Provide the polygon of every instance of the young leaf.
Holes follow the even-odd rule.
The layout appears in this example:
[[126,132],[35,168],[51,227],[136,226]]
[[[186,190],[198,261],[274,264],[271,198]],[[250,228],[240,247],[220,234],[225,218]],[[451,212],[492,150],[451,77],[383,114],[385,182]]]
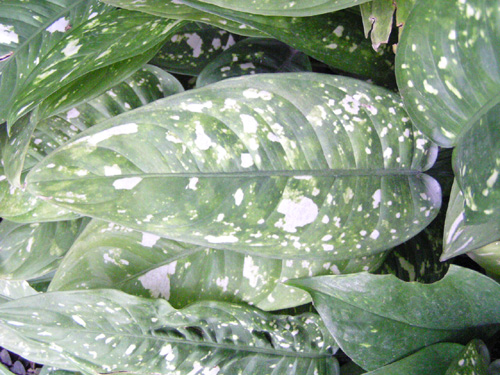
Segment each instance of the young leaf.
[[50,285],[49,291],[83,289],[112,288],[136,295],[166,298],[177,309],[199,300],[221,300],[233,302],[246,302],[264,310],[276,310],[300,305],[311,301],[309,295],[301,290],[281,283],[292,278],[341,273],[358,272],[375,269],[383,259],[384,254],[366,258],[334,262],[307,260],[273,259],[247,255],[231,251],[218,250],[179,243],[150,234],[136,231],[111,223],[93,220],[75,242],[58,269]]
[[0,224],[0,278],[20,280],[26,280],[36,278],[55,270],[58,266],[62,258],[69,249],[76,238],[87,224],[88,219],[49,223],[19,224],[3,220]]
[[445,375],[449,366],[457,355],[459,355],[464,347],[462,345],[453,343],[438,343],[426,347],[398,361],[369,372],[363,372],[364,375]]
[[444,278],[432,284],[406,283],[391,275],[383,276],[364,273],[336,276],[325,276],[289,281],[289,285],[300,287],[311,293],[315,306],[328,328],[343,351],[354,361],[367,370],[373,370],[397,360],[413,352],[431,344],[444,341],[465,343],[471,339],[492,336],[500,327],[500,284],[478,272],[452,265]]
[[171,72],[182,74],[197,76],[204,69],[207,64],[224,51],[234,45],[239,36],[230,33],[210,25],[196,22],[189,22],[177,31],[162,47],[151,63]]
[[[184,242],[264,256],[322,260],[349,259],[375,254],[402,242],[416,234],[431,222],[440,205],[440,188],[434,180],[421,172],[434,163],[437,148],[410,125],[397,96],[389,91],[354,79],[309,73],[284,73],[277,75],[256,75],[227,80],[162,100],[97,125],[54,152],[33,168],[26,180],[31,193],[49,199],[55,204],[83,214]],[[112,166],[116,173],[106,174]]]
[[398,47],[396,59],[396,75],[399,89],[403,97],[405,106],[416,126],[435,142],[444,147],[454,147],[457,143],[458,137],[481,117],[487,108],[500,101],[500,51],[497,47],[500,43],[500,11],[498,0],[489,1],[477,0],[460,1],[456,0],[448,1],[418,0],[415,5],[408,19]]
[[497,241],[490,244],[480,248],[472,251],[467,254],[472,259],[482,267],[490,274],[493,276],[500,276],[500,241]]
[[368,3],[361,4],[360,7],[363,20],[363,25],[366,37],[370,36],[373,48],[377,50],[381,44],[385,44],[388,43],[390,34],[391,34],[393,22],[393,17],[396,7],[396,3],[392,0],[375,0]]
[[191,374],[204,372],[208,374],[283,374],[312,375],[317,373],[332,375],[338,374],[338,363],[332,355],[337,347],[318,316],[310,313],[297,316],[275,316],[244,305],[210,302],[197,303],[181,310],[175,310],[165,301],[140,298],[113,290],[99,290],[93,291],[48,293],[0,304],[0,340],[5,348],[18,353],[30,360],[69,370],[80,370],[93,373],[125,372],[138,373],[164,373]]
[[445,375],[465,375],[469,374],[480,375],[487,375],[487,371],[490,360],[488,348],[486,346],[481,340],[472,340],[460,352],[452,362]]
[[[64,88],[73,81],[91,72],[133,57],[158,46],[165,39],[167,34],[180,25],[178,21],[162,19],[141,13],[118,10],[104,12],[100,10],[94,12],[93,7],[103,8],[104,5],[93,5],[87,1],[78,0],[69,5],[58,6],[57,12],[36,27],[26,27],[32,34],[15,38],[18,44],[16,50],[2,65],[2,79],[0,89],[0,117],[6,117],[9,128],[14,124],[16,120],[34,108],[42,101],[59,89]],[[13,29],[13,35],[25,26],[16,19],[24,16],[11,9],[8,13],[13,25],[1,26]],[[37,49],[36,60],[31,56],[33,49]],[[23,9],[29,13],[29,8],[18,6],[14,9]],[[52,16],[54,22],[49,24]]]
[[239,42],[235,45],[222,53],[209,63],[201,72],[196,81],[196,86],[201,87],[228,78],[261,73],[279,73],[288,72],[311,71],[311,64],[308,57],[304,54],[275,39],[265,38],[248,38]]
[[500,239],[500,222],[493,220],[483,224],[469,224],[466,220],[464,208],[465,202],[463,195],[455,181],[453,185],[448,206],[444,230],[442,261],[446,260],[482,247]]

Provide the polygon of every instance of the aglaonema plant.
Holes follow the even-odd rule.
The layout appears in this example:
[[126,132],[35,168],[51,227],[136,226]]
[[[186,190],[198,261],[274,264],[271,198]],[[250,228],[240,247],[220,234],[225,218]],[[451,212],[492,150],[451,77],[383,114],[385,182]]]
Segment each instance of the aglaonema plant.
[[[500,81],[500,1],[458,0],[437,3],[429,0],[301,0],[297,1],[187,0],[41,0],[34,2],[11,0],[0,2],[0,217],[0,346],[42,366],[42,374],[104,374],[117,373],[213,375],[220,374],[491,374],[498,370],[495,348],[500,326],[499,246],[500,232]],[[464,264],[462,254],[467,254],[486,270],[481,273],[472,261]],[[452,166],[447,168],[445,148],[453,148]]]

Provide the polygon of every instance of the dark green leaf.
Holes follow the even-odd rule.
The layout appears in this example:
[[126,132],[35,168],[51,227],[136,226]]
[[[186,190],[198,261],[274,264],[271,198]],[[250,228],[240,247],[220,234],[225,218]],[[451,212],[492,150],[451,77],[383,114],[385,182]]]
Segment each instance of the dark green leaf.
[[353,360],[367,370],[373,370],[388,364],[431,344],[444,341],[465,343],[472,339],[492,336],[500,327],[500,284],[485,276],[472,270],[452,265],[444,278],[432,284],[406,283],[391,275],[383,276],[364,273],[335,276],[324,276],[306,279],[289,281],[289,285],[300,287],[311,293],[316,308],[341,349]]
[[303,304],[311,301],[309,296],[305,291],[282,284],[285,280],[302,277],[331,274],[358,272],[375,269],[381,262],[384,254],[352,260],[332,262],[307,260],[274,259],[250,256],[231,251],[216,250],[172,241],[147,233],[142,233],[110,223],[93,220],[74,244],[60,266],[50,286],[50,291],[63,290],[109,288],[118,289],[134,295],[166,298],[174,307],[179,308],[200,300],[222,300],[234,302],[246,302],[265,310],[275,310]]
[[500,51],[497,47],[500,43],[500,9],[498,0],[452,0],[448,1],[418,0],[415,5],[407,21],[397,50],[396,71],[398,86],[405,102],[405,106],[416,126],[435,142],[444,147],[455,146],[460,135],[485,114],[486,109],[500,101]]
[[310,62],[307,56],[283,43],[274,39],[266,38],[248,38],[241,41],[221,54],[207,65],[200,74],[196,83],[197,88],[228,78],[261,73],[275,73],[308,71],[312,70]]
[[415,235],[432,221],[440,205],[440,190],[435,180],[422,173],[435,161],[436,147],[411,126],[396,94],[354,79],[309,73],[284,73],[277,75],[257,75],[228,80],[162,100],[97,125],[54,152],[32,169],[27,179],[28,189],[34,194],[45,197],[55,204],[87,215],[179,241],[262,256],[330,260],[350,259],[379,253]]
[[446,372],[445,375],[487,375],[487,369],[490,361],[487,346],[480,340],[473,340],[467,344],[455,358]]
[[182,310],[175,310],[165,301],[140,298],[113,290],[48,293],[0,304],[0,340],[5,348],[19,353],[27,359],[56,367],[93,373],[126,372],[134,373],[221,374],[285,374],[310,375],[317,374],[338,375],[338,363],[332,355],[337,348],[318,315],[309,313],[295,317],[272,315],[248,306],[224,303],[204,302],[194,304]]

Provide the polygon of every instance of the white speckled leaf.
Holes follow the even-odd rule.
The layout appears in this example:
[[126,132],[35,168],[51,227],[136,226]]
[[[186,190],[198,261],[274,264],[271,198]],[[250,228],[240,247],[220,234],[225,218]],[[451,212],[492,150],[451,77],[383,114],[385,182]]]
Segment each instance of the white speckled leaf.
[[500,95],[499,102],[485,113],[468,129],[463,134],[460,138],[453,154],[453,167],[457,182],[465,200],[465,216],[468,224],[482,224],[490,222],[500,222],[500,106]]
[[0,279],[26,280],[37,278],[57,269],[63,257],[70,248],[72,244],[87,223],[88,219],[71,220],[51,223],[19,224],[3,220],[0,224]]
[[[21,120],[12,128],[11,137],[6,137],[6,132],[3,127],[0,136],[7,138],[4,142],[5,146],[1,149],[5,164],[14,176],[22,169],[23,173],[29,170],[37,161],[41,160],[55,149],[82,131],[99,122],[153,101],[183,91],[182,86],[175,77],[154,66],[146,65],[130,77],[112,87],[108,91],[96,98],[89,97],[77,106],[40,122],[33,129],[33,125],[26,117],[27,126],[19,127]],[[75,219],[79,215],[52,205],[31,195],[22,188],[12,187],[7,180],[2,167],[0,167],[0,216],[18,222],[31,222]],[[20,177],[20,181],[24,182],[24,178]]]
[[69,370],[82,370],[87,373],[107,373],[111,372],[192,374],[199,373],[225,375],[235,374],[250,375],[257,374],[338,375],[338,364],[333,355],[337,347],[318,315],[309,313],[294,317],[273,315],[242,305],[212,302],[199,302],[181,310],[175,310],[166,301],[135,297],[115,290],[56,292],[25,298],[0,305],[0,340],[6,349],[19,353],[29,360]]
[[452,265],[444,278],[432,284],[410,283],[404,282],[391,275],[374,275],[363,273],[335,276],[324,276],[299,280],[291,280],[288,284],[302,288],[311,293],[314,304],[328,328],[343,351],[355,362],[367,370],[373,370],[388,364],[428,345],[444,341],[464,343],[475,338],[486,338],[494,335],[500,328],[500,284],[485,276],[469,269]]
[[8,301],[33,295],[37,294],[37,291],[30,286],[27,281],[21,280],[8,280],[0,279],[0,304]]
[[500,0],[453,0],[447,1],[419,0],[415,5],[407,21],[399,43],[396,61],[396,74],[399,88],[404,100],[405,106],[416,126],[435,142],[444,147],[451,147],[457,145],[458,137],[482,116],[484,108],[500,101],[500,49],[497,48],[500,43]]
[[130,10],[142,12],[162,17],[173,19],[186,20],[210,24],[235,34],[250,36],[266,36],[268,35],[247,25],[224,18],[219,16],[195,9],[189,6],[181,4],[178,0],[143,0],[139,3],[134,0],[103,0],[102,2],[118,7]]
[[265,310],[276,310],[300,305],[311,301],[309,295],[301,290],[280,283],[293,278],[331,274],[357,272],[377,269],[385,254],[365,258],[334,262],[307,260],[272,259],[246,255],[231,251],[218,250],[175,242],[147,233],[142,233],[114,224],[93,220],[73,245],[61,264],[50,285],[49,291],[64,290],[109,288],[118,289],[135,295],[166,298],[177,309],[199,300],[221,300],[233,302],[246,302]]
[[445,222],[443,242],[443,252],[440,260],[446,260],[451,258],[474,250],[500,239],[500,222],[493,220],[489,221],[483,224],[470,224],[466,222],[464,207],[465,203],[463,195],[455,181],[452,188]]
[[369,372],[363,372],[364,375],[444,375],[450,365],[454,359],[461,351],[464,347],[462,345],[453,343],[438,343],[424,348],[398,361]]
[[[12,1],[1,5],[0,14],[9,14],[7,25],[2,21],[0,28],[1,55],[4,51],[10,55],[0,63],[1,78],[0,87],[0,117],[6,117],[9,129],[18,118],[37,106],[42,101],[59,89],[68,87],[71,82],[91,72],[144,53],[158,46],[166,38],[166,34],[179,25],[179,21],[162,19],[141,13],[113,9],[96,1],[83,0],[67,1],[60,2],[50,1],[36,2],[32,10],[28,4],[20,1]],[[38,6],[45,16],[34,16]]]
[[50,155],[32,169],[26,180],[31,193],[77,212],[176,240],[204,246],[275,257],[279,248],[279,257],[310,259],[349,259],[378,253],[410,238],[428,225],[438,210],[441,201],[440,188],[436,181],[422,172],[432,165],[436,156],[436,146],[411,127],[398,96],[386,90],[354,79],[310,73],[284,73],[277,75],[257,75],[228,80],[167,98],[97,125]]
[[445,374],[446,375],[489,375],[488,368],[490,358],[488,349],[483,341],[475,339],[468,343],[454,359]]
[[151,63],[171,72],[188,75],[197,76],[210,61],[235,44],[239,36],[228,32],[210,25],[196,22],[189,22],[177,31],[162,47]]
[[311,64],[308,57],[304,54],[275,39],[265,38],[248,38],[241,41],[218,56],[205,67],[198,77],[196,83],[196,87],[202,87],[228,78],[261,73],[277,73],[307,71],[312,71]]
[[371,79],[384,85],[394,80],[393,62],[393,52],[388,48],[380,48],[378,52],[374,51],[370,41],[365,38],[362,28],[362,23],[358,14],[349,10],[308,17],[290,17],[264,16],[251,13],[246,13],[218,7],[207,3],[195,0],[183,0],[184,3],[194,7],[256,28],[302,52],[335,68]]

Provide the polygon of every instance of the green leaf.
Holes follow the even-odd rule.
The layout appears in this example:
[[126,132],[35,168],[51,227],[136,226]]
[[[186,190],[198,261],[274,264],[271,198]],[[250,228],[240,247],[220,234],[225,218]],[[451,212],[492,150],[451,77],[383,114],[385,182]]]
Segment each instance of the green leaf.
[[21,280],[8,280],[0,279],[0,304],[16,299],[25,297],[37,294],[36,290],[30,287],[27,281]]
[[460,135],[485,114],[487,110],[500,101],[500,51],[497,47],[500,43],[500,9],[498,0],[486,1],[481,0],[455,1],[419,0],[415,5],[408,19],[398,47],[396,62],[396,75],[399,88],[404,100],[405,106],[416,126],[439,145],[446,147],[455,146]]
[[456,182],[453,185],[448,206],[444,230],[443,251],[441,258],[443,261],[479,248],[500,239],[500,223],[494,220],[481,224],[469,224],[466,219],[464,208],[465,202],[463,195]]
[[184,0],[182,2],[198,9],[249,25],[281,41],[302,52],[335,68],[380,82],[386,85],[393,79],[393,52],[388,48],[381,48],[379,52],[374,51],[369,41],[365,38],[362,28],[362,23],[359,15],[350,11],[343,11],[308,17],[289,17],[267,16],[239,12],[217,7],[197,0]]
[[492,274],[500,276],[500,241],[497,241],[475,250],[468,253],[468,256],[472,259],[487,271]]
[[396,3],[392,0],[374,0],[360,5],[361,13],[363,20],[363,25],[366,37],[370,36],[373,48],[377,51],[381,44],[387,44],[392,30],[393,21],[393,17],[396,7]]
[[370,372],[364,373],[366,375],[445,375],[449,365],[464,347],[460,344],[448,343],[438,343],[424,348],[413,354],[400,360]]
[[[38,123],[35,129],[26,127],[18,128],[19,122],[12,129],[11,137],[4,141],[7,147],[3,148],[4,164],[10,167],[12,174],[17,174],[17,170],[27,171],[38,161],[45,157],[58,147],[82,131],[99,122],[164,97],[183,91],[182,85],[173,76],[154,66],[146,65],[131,76],[113,87],[95,99],[89,98],[78,106]],[[17,188],[10,185],[3,175],[3,168],[0,166],[0,216],[16,222],[32,222],[74,219],[80,216],[67,210],[62,210],[26,192],[24,188]],[[20,150],[25,148],[24,159]],[[5,137],[5,128],[0,134]],[[15,133],[20,130],[19,136]]]
[[186,20],[205,23],[216,26],[234,34],[249,36],[267,36],[266,34],[259,31],[250,26],[208,13],[193,8],[182,4],[178,1],[172,0],[142,0],[140,4],[133,0],[103,0],[102,2],[122,8],[134,11],[138,11],[170,19]]
[[[260,0],[201,0],[202,2],[231,10],[253,14],[295,17],[304,17],[333,12],[365,3],[370,0],[299,0],[295,1],[283,0],[264,1]],[[182,3],[188,3],[181,0],[179,1]]]
[[0,374],[3,375],[14,375],[7,367],[0,363]]
[[338,374],[338,363],[332,355],[335,351],[336,345],[318,316],[310,313],[298,316],[275,316],[244,305],[210,302],[196,303],[182,310],[175,310],[166,301],[146,299],[132,296],[113,290],[75,292],[55,292],[13,301],[0,305],[0,339],[3,346],[30,360],[69,370],[82,370],[93,373],[104,373],[124,371],[134,373],[174,373],[184,374],[202,372],[213,374],[269,374],[284,373],[301,375],[326,374]]
[[488,349],[482,340],[472,340],[461,351],[454,360],[444,375],[466,375],[470,374],[479,375],[487,375],[487,371],[489,363],[490,362]]
[[76,238],[87,223],[86,219],[64,221],[49,223],[19,224],[3,220],[0,224],[0,278],[20,280],[26,280],[36,278],[55,270],[58,266],[62,258],[69,249]]
[[431,222],[440,206],[440,188],[434,180],[422,172],[434,162],[437,148],[410,125],[398,96],[389,91],[354,79],[309,73],[284,73],[277,75],[257,75],[228,80],[167,98],[97,125],[54,152],[33,168],[26,180],[31,193],[50,199],[53,203],[80,213],[179,241],[264,256],[322,260],[349,259],[376,254],[402,242],[416,234]]
[[396,0],[396,7],[397,5],[396,14],[396,25],[399,30],[399,34],[398,32],[399,38],[400,38],[408,17],[414,5],[418,0]]
[[366,258],[335,262],[316,261],[312,260],[302,261],[283,259],[272,259],[246,255],[231,251],[216,250],[167,240],[151,234],[134,231],[116,224],[93,220],[72,246],[71,251],[66,255],[50,285],[49,291],[65,290],[110,288],[118,289],[131,294],[148,297],[161,297],[167,299],[174,307],[179,308],[200,300],[221,300],[233,302],[246,302],[264,310],[276,310],[303,304],[310,301],[309,295],[301,290],[281,283],[292,278],[341,273],[358,272],[375,269],[381,262],[384,254]]
[[[42,10],[48,10],[46,16],[35,16],[35,27],[25,24],[33,20],[32,9],[28,6],[19,6],[19,1],[13,1],[2,5],[1,12],[10,16],[2,22],[2,28],[10,30],[7,39],[10,43],[2,48],[12,49],[12,55],[0,65],[2,79],[0,89],[0,117],[6,117],[9,128],[23,115],[27,113],[50,95],[92,71],[106,67],[141,54],[158,46],[166,38],[166,34],[180,25],[178,21],[162,19],[141,13],[118,10],[109,11],[109,7],[93,1],[77,0],[53,4],[52,1],[42,1]],[[26,18],[27,14],[31,16],[25,21],[17,20]],[[64,27],[71,27],[67,32]],[[38,90],[42,85],[45,90]],[[5,31],[1,35],[5,38]]]
[[476,121],[460,138],[453,154],[453,167],[458,185],[463,194],[465,201],[465,214],[467,223],[474,224],[482,224],[490,222],[500,222],[500,133],[499,129],[500,109],[500,101]]
[[40,372],[39,375],[81,375],[81,373],[79,372],[68,371],[48,366],[43,366],[43,367]]
[[241,41],[218,56],[205,67],[197,79],[196,86],[201,87],[228,78],[261,73],[279,73],[288,72],[311,71],[311,64],[308,57],[302,53],[277,40],[268,38],[248,38]]
[[444,341],[465,343],[472,339],[492,336],[500,327],[500,285],[491,279],[475,271],[452,265],[444,278],[432,284],[406,283],[391,275],[383,276],[364,273],[336,276],[325,276],[289,281],[289,285],[300,287],[311,293],[314,304],[328,328],[343,351],[354,361],[367,370],[373,370],[388,364],[431,344]]
[[212,60],[233,45],[240,37],[210,25],[196,22],[188,22],[164,44],[159,52],[151,62],[151,63],[169,71],[182,74],[197,76],[205,67]]

